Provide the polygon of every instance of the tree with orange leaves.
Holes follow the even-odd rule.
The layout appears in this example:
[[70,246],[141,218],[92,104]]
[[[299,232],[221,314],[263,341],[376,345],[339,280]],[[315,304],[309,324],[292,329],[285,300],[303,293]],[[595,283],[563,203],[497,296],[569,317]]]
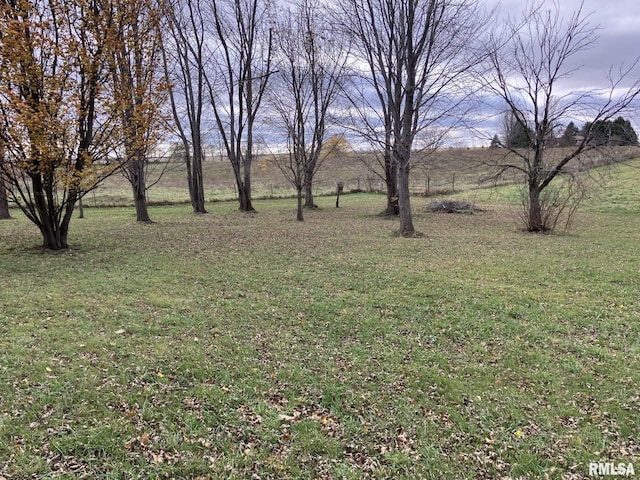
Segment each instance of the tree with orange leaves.
[[121,137],[117,124],[118,117],[110,90],[107,86],[111,53],[118,46],[113,27],[113,9],[107,0],[1,0],[0,5],[0,146],[6,154],[1,166],[9,197],[41,231],[44,248],[54,250],[67,249],[69,227],[76,202],[121,165],[112,159]]

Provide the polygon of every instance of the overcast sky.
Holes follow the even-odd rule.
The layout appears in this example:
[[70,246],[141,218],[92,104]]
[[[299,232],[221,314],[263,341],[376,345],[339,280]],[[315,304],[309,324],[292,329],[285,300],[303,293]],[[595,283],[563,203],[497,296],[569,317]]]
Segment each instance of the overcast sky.
[[[555,3],[560,4],[561,15],[566,24],[582,5],[582,18],[586,18],[590,26],[597,27],[597,38],[594,44],[570,59],[570,66],[578,69],[571,78],[563,78],[556,87],[556,94],[567,93],[571,91],[597,89],[607,89],[610,85],[608,78],[609,73],[616,77],[621,68],[628,69],[640,56],[640,0],[564,0],[543,0],[544,4],[555,10]],[[498,17],[509,17],[517,23],[532,3],[525,0],[488,0],[487,7],[497,6]],[[487,145],[487,138],[471,139],[461,131],[454,134],[453,144],[460,142],[476,146]],[[485,131],[485,136],[500,132],[500,122],[497,117],[487,122],[482,122],[480,129]],[[640,65],[637,65],[620,86],[628,88],[640,79]],[[623,115],[631,121],[637,131],[640,127],[640,118],[636,118],[632,115]]]
[[[582,6],[582,18],[588,18],[589,24],[599,28],[597,32],[598,38],[593,47],[582,52],[579,59],[575,59],[581,68],[579,73],[574,80],[576,86],[580,87],[593,86],[607,87],[606,74],[612,67],[617,71],[621,66],[629,67],[640,55],[640,0],[586,0],[582,2],[578,0],[556,0],[560,5],[562,16],[567,20]],[[522,0],[492,0],[491,3],[498,4],[500,15],[508,15],[514,18],[521,18],[523,12],[530,3]],[[640,66],[636,71],[636,75],[629,78],[626,83],[629,85],[640,78]],[[555,2],[551,0],[544,0],[552,9]]]

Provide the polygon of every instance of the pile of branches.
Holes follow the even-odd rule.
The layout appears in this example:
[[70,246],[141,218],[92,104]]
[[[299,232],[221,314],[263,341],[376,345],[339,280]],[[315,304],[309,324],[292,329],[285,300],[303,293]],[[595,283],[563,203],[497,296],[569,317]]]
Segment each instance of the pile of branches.
[[470,202],[458,200],[440,200],[438,201],[434,201],[427,205],[427,210],[431,212],[442,213],[471,213],[483,211]]

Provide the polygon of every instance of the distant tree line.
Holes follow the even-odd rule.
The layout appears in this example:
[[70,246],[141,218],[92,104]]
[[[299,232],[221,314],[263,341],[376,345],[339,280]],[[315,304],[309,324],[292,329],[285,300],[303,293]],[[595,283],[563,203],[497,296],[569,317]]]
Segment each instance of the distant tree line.
[[[551,132],[547,141],[550,146],[568,147],[577,145],[584,139],[588,137],[590,146],[638,146],[637,134],[629,120],[620,116],[614,120],[598,120],[594,122],[586,122],[579,130],[572,120],[568,123],[561,135],[555,136],[557,129]],[[528,148],[532,146],[532,139],[534,139],[534,133],[532,129],[516,121],[504,120],[505,133],[501,136],[495,134],[490,144],[490,148],[500,148],[504,147],[518,149]],[[511,118],[510,113],[506,116]]]

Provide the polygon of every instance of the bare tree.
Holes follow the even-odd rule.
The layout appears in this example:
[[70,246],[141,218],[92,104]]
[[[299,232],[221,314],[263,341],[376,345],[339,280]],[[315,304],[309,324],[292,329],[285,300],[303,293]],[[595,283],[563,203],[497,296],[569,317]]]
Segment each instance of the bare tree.
[[363,78],[364,94],[358,98],[352,97],[360,122],[366,128],[366,137],[383,151],[388,195],[388,209],[393,209],[393,187],[397,186],[396,194],[400,219],[400,235],[412,235],[414,231],[410,203],[409,176],[415,139],[420,138],[427,144],[422,147],[435,147],[441,140],[454,111],[465,101],[461,91],[463,78],[479,58],[470,51],[482,29],[484,18],[480,10],[480,1],[473,0],[344,0],[341,7],[346,29],[357,47],[359,57],[365,62],[367,75]]
[[562,151],[549,149],[554,130],[572,119],[590,119],[593,124],[610,119],[629,109],[640,93],[640,83],[636,81],[629,87],[623,88],[626,78],[637,65],[637,60],[628,70],[622,71],[614,78],[609,71],[609,87],[601,90],[562,89],[562,83],[575,75],[579,69],[573,66],[577,56],[592,46],[597,39],[597,28],[589,23],[589,16],[583,14],[582,6],[566,21],[560,15],[560,3],[541,2],[530,7],[519,22],[507,20],[504,30],[493,35],[488,47],[492,50],[489,56],[490,68],[481,75],[486,83],[488,92],[504,101],[509,119],[526,138],[525,145],[502,142],[512,159],[500,163],[497,176],[514,169],[524,175],[527,192],[525,199],[526,227],[529,231],[540,232],[552,229],[557,217],[544,209],[557,208],[557,193],[544,194],[556,179],[573,174],[572,165],[586,159],[589,151],[606,149],[600,142],[594,142],[595,129],[588,128],[580,142]]
[[205,152],[203,136],[203,108],[206,101],[205,82],[208,55],[205,43],[205,23],[202,14],[203,7],[200,0],[176,0],[167,4],[166,12],[167,24],[166,33],[162,48],[164,69],[167,81],[172,87],[169,91],[170,104],[175,127],[183,149],[187,173],[187,181],[193,213],[207,213],[205,205],[203,167]]
[[119,113],[123,140],[123,150],[125,167],[122,172],[131,184],[138,222],[150,222],[147,205],[147,198],[150,148],[159,141],[159,134],[166,124],[160,109],[165,98],[166,86],[158,66],[161,56],[161,33],[159,21],[162,8],[153,0],[130,0],[126,2],[119,2],[114,7],[114,24],[117,36],[117,47],[113,50],[111,58],[112,64],[113,90],[116,109]]
[[269,1],[259,0],[210,0],[212,20],[214,30],[210,40],[213,48],[213,73],[205,78],[207,85],[209,97],[222,143],[232,166],[238,191],[240,211],[253,211],[251,192],[251,168],[254,157],[254,129],[257,117],[272,70],[273,42],[272,20],[269,16],[271,8]]
[[329,111],[340,93],[348,54],[341,37],[328,19],[327,12],[308,0],[302,0],[291,10],[287,10],[281,15],[277,24],[275,65],[277,70],[269,97],[270,104],[277,113],[278,123],[284,126],[287,136],[288,156],[275,156],[276,163],[287,179],[297,191],[297,219],[303,222],[303,190],[306,207],[315,207],[312,190],[313,178],[327,156],[331,153],[323,149],[329,120]]

